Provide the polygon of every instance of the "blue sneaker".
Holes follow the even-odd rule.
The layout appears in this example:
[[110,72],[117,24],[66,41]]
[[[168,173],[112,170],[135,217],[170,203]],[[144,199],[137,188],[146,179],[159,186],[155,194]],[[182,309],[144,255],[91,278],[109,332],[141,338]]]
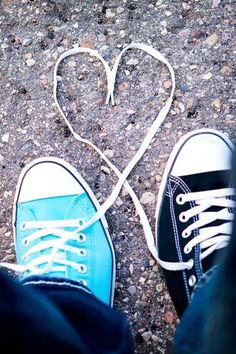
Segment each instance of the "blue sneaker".
[[32,275],[46,275],[51,277],[64,278],[81,283],[92,291],[94,295],[108,305],[113,305],[115,278],[115,259],[113,246],[108,231],[108,227],[105,216],[81,232],[79,230],[95,213],[99,207],[99,203],[85,181],[74,168],[63,160],[52,157],[37,159],[24,168],[19,179],[15,200],[14,211],[14,225],[16,253],[18,266],[14,268],[20,271],[21,281]]

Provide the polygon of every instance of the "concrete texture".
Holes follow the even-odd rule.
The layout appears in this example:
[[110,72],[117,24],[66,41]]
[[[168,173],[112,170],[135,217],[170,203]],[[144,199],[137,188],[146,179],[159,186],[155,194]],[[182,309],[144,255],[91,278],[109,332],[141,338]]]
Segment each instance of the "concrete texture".
[[[71,0],[44,1],[36,0],[1,0],[0,11],[0,166],[1,173],[0,186],[0,258],[13,263],[15,256],[11,223],[13,199],[18,176],[23,166],[34,158],[47,155],[62,157],[77,168],[90,185],[100,202],[104,201],[111,191],[117,179],[92,149],[75,141],[62,121],[54,104],[52,94],[54,65],[59,55],[76,44],[98,50],[111,65],[122,48],[133,41],[147,43],[162,52],[175,68],[177,86],[172,108],[160,130],[143,158],[131,174],[129,180],[137,194],[141,198],[153,229],[154,223],[155,202],[162,173],[169,155],[174,145],[183,134],[202,127],[214,128],[227,132],[234,141],[235,115],[235,5],[233,0],[172,1],[138,0],[81,1]],[[148,128],[169,94],[171,85],[170,78],[166,67],[139,50],[131,50],[125,55],[119,69],[115,91],[116,103],[114,107],[105,105],[106,83],[102,65],[95,59],[85,54],[67,59],[62,64],[60,70],[59,100],[75,129],[98,145],[119,168],[123,169],[138,147]],[[159,268],[148,251],[140,224],[129,196],[123,191],[114,205],[106,214],[117,256],[117,276],[115,306],[128,316],[134,337],[136,353],[170,353],[172,335],[178,321]]]

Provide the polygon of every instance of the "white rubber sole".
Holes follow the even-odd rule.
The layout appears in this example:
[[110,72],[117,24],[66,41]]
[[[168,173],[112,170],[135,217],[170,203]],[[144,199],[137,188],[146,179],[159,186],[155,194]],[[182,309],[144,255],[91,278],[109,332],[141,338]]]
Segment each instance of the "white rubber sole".
[[[87,183],[74,167],[62,159],[55,157],[44,157],[40,158],[34,160],[25,166],[22,170],[20,174],[16,188],[15,199],[14,197],[13,216],[13,221],[12,219],[13,224],[14,240],[16,243],[16,231],[15,227],[16,213],[16,206],[18,199],[22,182],[25,175],[31,168],[39,163],[46,162],[52,162],[61,165],[73,175],[78,181],[80,183],[91,199],[97,211],[100,205],[95,196],[93,192]],[[111,238],[109,233],[108,226],[105,216],[100,219],[104,229],[111,249],[113,261],[112,284],[111,294],[110,305],[113,306],[114,298],[115,285],[116,273],[116,263],[115,254]]]
[[213,129],[199,129],[186,134],[182,137],[180,139],[173,149],[167,162],[162,178],[157,198],[155,217],[156,222],[155,223],[156,227],[155,234],[155,242],[157,245],[157,222],[159,218],[159,215],[161,208],[163,197],[164,192],[165,194],[165,189],[168,177],[170,172],[172,168],[176,157],[179,151],[184,144],[192,137],[199,134],[213,134],[223,139],[225,142],[229,147],[232,152],[234,151],[234,146],[233,144],[226,135],[226,134]]

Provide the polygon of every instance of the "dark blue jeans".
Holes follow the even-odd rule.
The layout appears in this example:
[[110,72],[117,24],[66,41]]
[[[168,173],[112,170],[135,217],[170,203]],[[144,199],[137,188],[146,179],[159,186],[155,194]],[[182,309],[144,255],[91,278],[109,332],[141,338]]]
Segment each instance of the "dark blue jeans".
[[27,354],[50,353],[62,354],[66,353],[71,354],[86,353],[132,353],[132,343],[129,329],[126,318],[113,309],[107,306],[97,299],[84,287],[76,283],[62,279],[40,278],[35,277],[29,278],[21,285],[16,282],[6,275],[0,273],[0,353],[15,353],[15,352]]

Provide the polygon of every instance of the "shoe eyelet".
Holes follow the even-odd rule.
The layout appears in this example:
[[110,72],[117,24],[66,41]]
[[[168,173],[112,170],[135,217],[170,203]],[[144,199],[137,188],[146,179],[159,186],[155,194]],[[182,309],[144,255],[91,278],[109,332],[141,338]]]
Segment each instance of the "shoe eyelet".
[[184,248],[184,252],[185,254],[189,254],[192,250],[192,248],[191,248],[186,245]]
[[86,240],[86,235],[82,233],[80,233],[78,234],[79,242],[85,242]]
[[87,267],[85,265],[81,264],[80,267],[80,271],[79,269],[80,273],[86,273],[87,271]]
[[87,255],[87,251],[83,249],[80,249],[80,253],[79,251],[80,255],[81,256],[86,256]]
[[186,222],[189,220],[186,216],[184,212],[183,212],[179,215],[179,219],[180,221],[185,223]]
[[26,229],[26,222],[22,222],[20,225],[20,227],[21,231],[25,231]]
[[188,264],[189,262],[189,265],[187,269],[190,270],[193,268],[194,264],[194,260],[193,259],[189,259]]
[[29,240],[27,238],[23,238],[22,241],[22,245],[26,247],[27,246],[29,245]]
[[183,194],[179,194],[178,196],[177,194],[176,200],[177,204],[182,205],[185,203],[183,196]]
[[26,254],[22,256],[22,261],[25,262],[28,260],[29,256]]
[[191,233],[189,230],[188,232],[186,228],[182,233],[183,234],[181,234],[183,238],[186,238],[190,236],[191,234]]
[[77,220],[78,222],[79,227],[82,227],[84,225],[85,221],[84,219],[80,218]]
[[191,275],[188,281],[189,285],[189,286],[193,287],[196,283],[197,280],[195,276],[193,275]]

